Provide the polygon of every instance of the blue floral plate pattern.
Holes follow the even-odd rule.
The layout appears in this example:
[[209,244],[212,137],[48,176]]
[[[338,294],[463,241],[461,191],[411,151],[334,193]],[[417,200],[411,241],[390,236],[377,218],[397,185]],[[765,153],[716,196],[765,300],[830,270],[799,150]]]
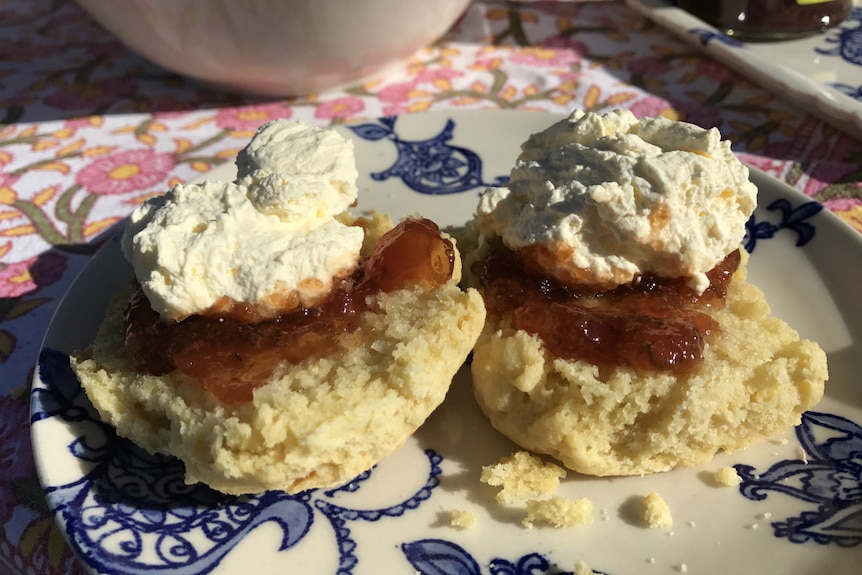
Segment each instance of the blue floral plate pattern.
[[[862,238],[818,204],[754,169],[751,177],[759,188],[759,207],[748,224],[745,248],[750,251],[749,278],[764,289],[776,315],[789,321],[805,337],[818,341],[829,354],[831,378],[824,401],[794,429],[736,454],[720,454],[706,466],[650,476],[606,479],[572,476],[562,482],[559,495],[591,498],[596,509],[592,524],[562,529],[521,527],[521,510],[497,507],[492,489],[479,483],[480,470],[516,448],[491,428],[472,400],[468,368],[458,372],[446,401],[401,450],[342,487],[290,495],[278,491],[243,497],[226,496],[199,485],[185,486],[178,461],[145,453],[99,420],[68,365],[68,352],[90,343],[111,295],[131,274],[114,239],[108,241],[68,292],[49,329],[34,377],[31,406],[33,445],[45,496],[72,548],[92,572],[113,575],[239,573],[486,575],[534,575],[576,572],[581,561],[598,573],[804,573],[859,574],[862,559],[862,299],[856,294],[862,282]],[[440,112],[378,119],[340,128],[355,140],[360,177],[360,211],[378,209],[397,218],[417,211],[443,225],[457,225],[470,218],[482,187],[503,182],[526,136],[558,119],[544,113],[492,111],[486,112]],[[637,521],[637,501],[654,490],[660,493],[672,508],[674,527],[650,531]],[[715,469],[734,465],[743,479],[739,488],[717,487],[712,480]],[[449,524],[454,510],[468,510],[478,519],[475,528],[460,531]],[[207,177],[231,180],[233,166],[222,166]]]

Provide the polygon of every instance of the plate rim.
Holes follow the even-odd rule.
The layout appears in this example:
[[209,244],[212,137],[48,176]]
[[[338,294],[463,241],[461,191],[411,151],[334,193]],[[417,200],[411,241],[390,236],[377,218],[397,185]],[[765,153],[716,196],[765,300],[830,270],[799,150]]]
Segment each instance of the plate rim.
[[[92,274],[92,268],[99,264],[94,264],[103,254],[105,250],[114,249],[117,236],[122,230],[127,218],[124,218],[103,235],[102,243],[71,281],[67,289],[59,300],[40,344],[38,355],[40,356],[45,349],[55,318],[68,303],[66,298],[70,298],[76,284],[86,281],[88,273]],[[482,114],[527,114],[555,121],[567,115],[537,111],[504,110],[437,110],[410,114],[410,116],[427,116],[446,117]],[[818,217],[825,217],[825,222],[836,230],[862,254],[862,235],[830,209],[823,209]],[[779,195],[789,196],[798,201],[814,201],[799,190],[750,164],[746,164],[755,178],[760,179],[777,189]],[[47,470],[43,468],[45,461],[37,455],[35,427],[31,424],[31,441],[39,482],[43,495],[47,497],[44,491],[48,485],[46,481]],[[189,183],[207,179],[211,174],[226,171],[230,165],[228,161],[193,179]],[[31,382],[31,392],[40,383],[39,374],[39,362],[38,358]],[[54,521],[59,523],[66,543],[69,544],[67,531],[61,522],[59,514],[55,513]],[[79,558],[89,571],[94,570],[87,562]],[[33,405],[31,401],[30,412],[32,422]]]

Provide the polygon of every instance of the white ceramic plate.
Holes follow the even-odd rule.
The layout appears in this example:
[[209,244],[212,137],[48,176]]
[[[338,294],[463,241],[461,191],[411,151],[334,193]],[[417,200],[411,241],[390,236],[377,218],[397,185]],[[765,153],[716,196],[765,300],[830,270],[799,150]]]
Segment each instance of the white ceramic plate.
[[822,34],[793,40],[774,42],[742,42],[719,33],[715,28],[676,6],[672,0],[625,0],[629,5],[678,36],[699,48],[758,83],[793,101],[799,106],[857,137],[862,137],[862,53],[858,48],[862,40],[862,0],[855,0],[853,13],[839,26]]
[[[832,214],[777,181],[757,172],[752,175],[760,190],[760,204],[752,224],[750,278],[764,289],[776,313],[828,350],[832,376],[825,399],[800,427],[739,453],[719,455],[707,465],[652,476],[606,479],[573,475],[564,481],[558,494],[595,502],[593,523],[565,529],[520,527],[521,511],[501,508],[494,503],[495,490],[479,483],[480,469],[516,449],[489,426],[472,399],[468,370],[461,370],[446,401],[401,450],[343,489],[310,491],[293,497],[274,491],[255,497],[226,497],[199,486],[183,486],[181,466],[171,459],[147,455],[100,423],[69,369],[66,353],[91,341],[111,293],[131,275],[114,239],[106,244],[67,293],[47,334],[32,391],[33,446],[47,500],[72,547],[92,571],[113,574],[293,573],[324,574],[532,575],[573,572],[577,559],[605,574],[676,573],[823,573],[857,575],[862,564],[862,332],[862,238]],[[433,112],[367,122],[344,132],[356,139],[362,209],[377,208],[398,216],[417,211],[444,224],[460,224],[471,216],[481,186],[507,174],[525,137],[558,119],[540,112]],[[638,519],[638,501],[655,490],[670,504],[675,524],[669,529],[646,529]],[[714,470],[737,464],[746,478],[740,488],[716,487],[711,480]],[[461,509],[474,513],[479,522],[473,530],[456,530],[449,525],[449,512]],[[230,180],[233,167],[221,167],[209,176]]]

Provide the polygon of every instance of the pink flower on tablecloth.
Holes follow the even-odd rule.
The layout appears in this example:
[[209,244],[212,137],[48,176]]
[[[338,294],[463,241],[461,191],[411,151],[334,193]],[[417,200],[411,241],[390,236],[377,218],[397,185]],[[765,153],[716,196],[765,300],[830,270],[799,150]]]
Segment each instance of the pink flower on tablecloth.
[[630,111],[638,118],[651,117],[656,117],[672,109],[671,105],[664,99],[653,96],[647,96],[636,101],[629,107]]
[[657,57],[652,56],[628,60],[627,68],[630,73],[639,74],[646,76],[656,76],[667,72],[672,69],[671,65],[667,62]]
[[30,266],[36,258],[8,264],[0,270],[0,297],[7,298],[15,298],[36,290],[37,286],[30,272]]
[[785,162],[771,158],[753,154],[741,153],[739,155],[740,160],[777,178],[781,178],[784,170]]
[[449,67],[437,67],[420,70],[415,76],[416,82],[428,82],[432,83],[439,80],[450,80],[454,78],[462,77],[464,74],[463,72]]
[[833,182],[841,181],[844,176],[853,171],[858,167],[848,163],[824,161],[826,162],[812,162],[808,169],[809,177],[802,192],[811,197],[815,197],[828,186]]
[[584,56],[589,54],[590,52],[588,45],[583,42],[577,41],[565,36],[553,36],[546,39],[542,43],[542,45],[547,48],[562,49],[569,50],[574,58],[574,61],[580,61]]
[[0,269],[0,297],[7,298],[14,298],[37,290],[42,287],[50,285],[59,280],[67,267],[67,259],[62,255],[55,252],[47,252],[40,255],[21,261],[7,264]]
[[557,49],[542,47],[527,47],[512,52],[509,58],[511,62],[528,65],[550,67],[564,67],[577,62],[581,61],[581,55],[569,49]]
[[396,116],[406,114],[411,112],[409,106],[398,104],[383,106],[381,110],[381,116]]
[[281,102],[277,103],[262,104],[220,109],[216,114],[215,123],[218,127],[245,132],[254,132],[263,124],[269,121],[277,119],[289,119],[292,115],[292,110]]
[[98,80],[92,80],[83,84],[73,84],[64,83],[58,87],[57,91],[50,93],[43,98],[43,103],[48,106],[62,110],[72,111],[83,110],[92,110],[110,105],[134,95],[138,89],[135,82],[119,78],[109,78]]
[[736,74],[728,67],[716,60],[710,60],[704,59],[698,61],[695,68],[699,75],[713,80],[719,82],[732,81],[737,78]]
[[329,101],[321,102],[315,110],[315,117],[326,119],[338,118],[345,119],[357,114],[366,108],[362,98],[348,96],[333,99]]
[[414,80],[410,82],[400,82],[388,85],[380,89],[376,95],[381,102],[400,103],[408,101],[417,84]]
[[858,198],[836,198],[834,199],[823,200],[823,204],[828,208],[837,212],[848,212],[856,210],[860,210],[862,213],[862,199]]
[[76,176],[76,182],[92,193],[110,195],[143,190],[161,182],[175,165],[173,157],[169,154],[159,153],[147,148],[124,151],[97,159],[82,169]]

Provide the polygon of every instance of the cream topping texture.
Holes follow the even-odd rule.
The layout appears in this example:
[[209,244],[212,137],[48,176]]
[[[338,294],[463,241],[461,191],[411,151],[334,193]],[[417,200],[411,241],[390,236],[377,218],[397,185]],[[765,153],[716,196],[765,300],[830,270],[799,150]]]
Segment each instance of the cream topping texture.
[[275,316],[298,305],[313,305],[329,292],[335,279],[349,274],[357,264],[364,234],[361,228],[340,223],[335,217],[355,203],[357,194],[353,142],[334,131],[311,127],[299,122],[277,120],[263,125],[237,159],[237,179],[233,182],[208,182],[174,186],[167,194],[148,200],[133,212],[123,237],[122,248],[153,308],[166,319],[179,320],[194,314],[224,312],[244,308],[256,319]]
[[585,283],[607,288],[627,283],[640,274],[650,273],[671,278],[686,277],[694,289],[700,293],[710,284],[705,274],[739,246],[745,234],[745,225],[756,204],[756,187],[748,180],[748,169],[732,153],[729,142],[721,139],[718,130],[660,118],[638,119],[626,109],[603,114],[578,111],[543,131],[531,135],[523,145],[506,187],[488,188],[480,199],[477,211],[480,234],[485,238],[497,236],[511,249],[531,248],[545,270],[562,281]]

